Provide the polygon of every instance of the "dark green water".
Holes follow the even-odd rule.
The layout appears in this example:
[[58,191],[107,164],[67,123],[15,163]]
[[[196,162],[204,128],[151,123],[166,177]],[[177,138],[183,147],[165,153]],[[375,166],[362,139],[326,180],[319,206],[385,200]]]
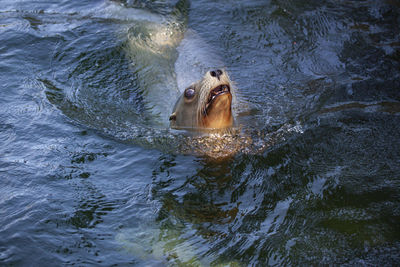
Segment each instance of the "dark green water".
[[216,159],[200,153],[189,153],[191,136],[182,131],[171,131],[152,115],[146,102],[148,96],[140,74],[164,70],[163,66],[142,66],[127,56],[128,32],[142,20],[163,21],[173,10],[174,1],[124,1],[120,4],[101,0],[85,1],[21,1],[1,0],[0,5],[0,266],[175,266],[357,265],[392,266],[400,263],[400,1],[192,1],[187,15],[188,25],[223,61],[237,87],[239,103],[237,122],[253,142],[252,148],[239,151],[230,157]]

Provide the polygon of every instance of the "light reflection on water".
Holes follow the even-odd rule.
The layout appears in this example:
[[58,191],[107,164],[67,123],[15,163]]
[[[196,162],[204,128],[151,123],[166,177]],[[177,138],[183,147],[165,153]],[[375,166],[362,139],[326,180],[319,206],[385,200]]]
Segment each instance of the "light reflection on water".
[[[341,264],[346,265],[393,265],[400,261],[399,148],[399,6],[394,2],[368,1],[333,2],[329,1],[248,1],[209,2],[191,1],[187,25],[225,64],[238,89],[237,137],[224,137],[227,152],[249,140],[250,145],[219,158],[209,157],[207,147],[216,147],[218,139],[169,129],[150,113],[145,87],[156,79],[143,83],[142,75],[152,74],[159,66],[134,64],[126,52],[129,32],[138,20],[164,21],[174,9],[170,1],[84,1],[80,3],[52,1],[45,2],[9,1],[0,3],[0,145],[0,241],[0,265],[155,265],[232,266]],[[173,75],[172,69],[161,69]]]

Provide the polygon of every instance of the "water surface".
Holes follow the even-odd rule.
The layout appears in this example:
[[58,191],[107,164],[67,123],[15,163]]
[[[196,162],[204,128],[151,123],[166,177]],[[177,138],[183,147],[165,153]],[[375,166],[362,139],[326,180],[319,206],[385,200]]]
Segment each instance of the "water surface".
[[[15,266],[77,265],[82,266],[156,266],[173,265],[196,266],[264,266],[337,264],[350,265],[396,265],[400,260],[400,38],[400,4],[396,1],[192,1],[183,21],[197,46],[168,51],[168,61],[156,65],[137,61],[129,55],[129,35],[143,23],[168,24],[176,1],[5,1],[0,2],[0,265]],[[171,109],[161,113],[152,104],[162,101],[167,105],[181,89],[175,78],[185,66],[173,63],[181,51],[188,52],[194,57],[213,55],[223,62],[237,88],[236,119],[240,134],[235,143],[250,140],[251,144],[227,157],[217,158],[197,150],[191,141],[206,140],[186,132],[169,130],[166,122]],[[157,72],[169,79],[171,95],[162,99],[152,97],[147,88],[157,81],[142,79]]]

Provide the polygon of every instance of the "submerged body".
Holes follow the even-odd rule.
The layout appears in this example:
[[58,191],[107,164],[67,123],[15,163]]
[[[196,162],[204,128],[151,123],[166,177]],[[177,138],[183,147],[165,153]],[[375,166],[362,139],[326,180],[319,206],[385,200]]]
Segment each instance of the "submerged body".
[[[138,22],[129,29],[128,33],[127,54],[132,60],[132,66],[140,84],[145,106],[151,121],[163,127],[169,125],[173,128],[225,128],[233,125],[232,106],[233,91],[230,80],[225,70],[222,70],[222,61],[204,41],[193,31],[186,28],[187,24],[188,2],[184,0],[180,0],[176,5],[172,14],[158,21],[148,21]],[[177,98],[178,99],[173,110],[170,109],[174,104]]]

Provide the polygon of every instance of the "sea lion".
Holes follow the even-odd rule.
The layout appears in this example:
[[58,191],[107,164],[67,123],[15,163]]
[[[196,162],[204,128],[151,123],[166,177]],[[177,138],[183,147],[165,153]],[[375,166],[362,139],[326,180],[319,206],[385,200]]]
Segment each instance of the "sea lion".
[[[219,57],[213,54],[213,49],[209,47],[195,31],[187,28],[189,4],[188,0],[179,0],[169,15],[161,16],[160,20],[148,21],[149,20],[139,21],[128,28],[127,35],[126,52],[131,61],[131,65],[141,92],[143,108],[145,112],[146,120],[154,125],[163,127],[168,125],[168,117],[164,114],[170,111],[172,105],[178,98],[169,121],[170,128],[180,129],[218,129],[230,127],[233,123],[232,107],[233,89],[226,70],[220,68],[223,64]],[[182,94],[181,88],[186,88]],[[189,83],[192,86],[186,87]],[[205,75],[201,77],[205,71]]]
[[180,129],[199,129],[203,128],[212,129],[216,129],[227,128],[233,125],[232,105],[233,91],[232,85],[226,70],[217,69],[215,70],[208,71],[201,80],[186,88],[183,93],[178,99],[175,105],[172,113],[169,118],[171,128]]

